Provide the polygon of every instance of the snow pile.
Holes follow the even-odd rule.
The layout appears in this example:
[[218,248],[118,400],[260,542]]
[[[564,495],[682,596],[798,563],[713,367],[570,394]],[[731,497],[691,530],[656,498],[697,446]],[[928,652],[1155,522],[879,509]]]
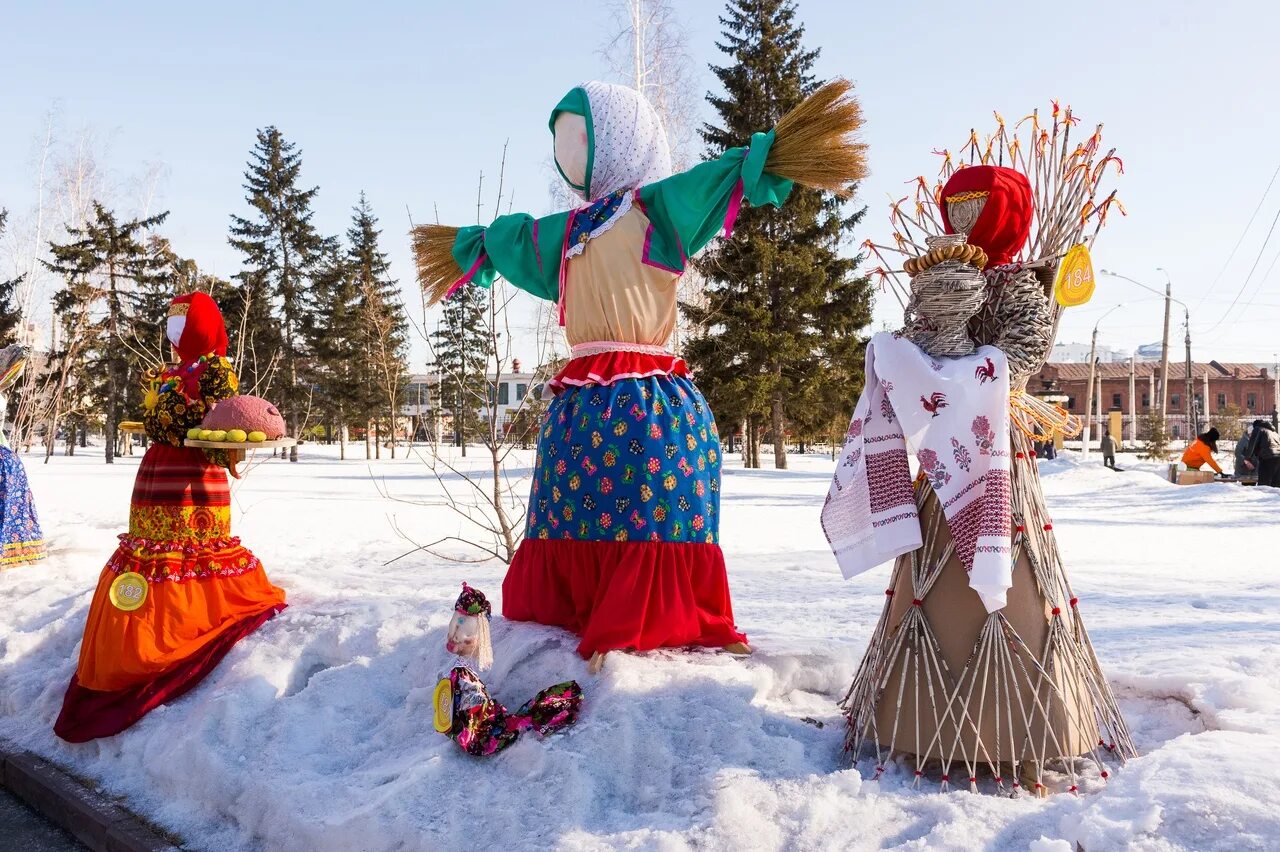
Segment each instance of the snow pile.
[[449,660],[442,646],[449,609],[463,578],[500,602],[501,567],[452,565],[417,554],[383,565],[411,547],[392,528],[425,542],[461,531],[450,510],[388,501],[378,492],[429,502],[440,494],[420,459],[339,462],[308,446],[303,464],[262,464],[237,486],[235,528],[289,594],[290,608],[237,647],[203,686],[113,739],[75,747],[59,742],[50,729],[72,670],[92,586],[124,523],[136,458],[106,467],[99,457],[27,461],[52,553],[45,565],[0,574],[0,734],[71,767],[202,849],[340,850],[441,849],[714,849],[1013,848],[1057,852],[1073,849],[1265,849],[1280,844],[1280,793],[1274,780],[1280,757],[1280,586],[1274,556],[1280,524],[1280,493],[1225,485],[1177,488],[1129,458],[1125,474],[1065,459],[1043,463],[1048,500],[1088,626],[1144,756],[1116,773],[1099,794],[1038,800],[912,790],[910,772],[893,766],[879,782],[867,781],[843,762],[838,707],[881,607],[887,567],[843,583],[817,523],[832,463],[818,456],[795,459],[791,472],[728,470],[724,481],[723,530],[738,621],[759,651],[747,661],[710,651],[611,655],[603,674],[591,678],[573,651],[575,639],[557,630],[495,620],[495,667],[485,678],[498,699],[516,706],[543,687],[570,676],[582,682],[587,698],[578,726],[544,741],[530,736],[496,759],[472,759],[431,729],[430,691]]

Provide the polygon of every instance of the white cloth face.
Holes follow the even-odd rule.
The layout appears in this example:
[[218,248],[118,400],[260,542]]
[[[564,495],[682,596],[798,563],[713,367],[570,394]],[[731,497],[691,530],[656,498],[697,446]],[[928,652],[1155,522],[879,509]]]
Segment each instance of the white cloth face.
[[587,159],[589,144],[585,116],[562,111],[556,118],[554,130],[554,155],[562,175],[573,185],[580,187],[585,186]]
[[185,327],[186,320],[186,316],[171,316],[167,318],[166,335],[171,344],[176,348],[178,347],[182,333]]
[[622,85],[593,81],[585,83],[581,87],[587,94],[591,123],[590,173],[586,175],[587,187],[585,199],[594,202],[619,190],[630,190],[669,177],[672,171],[670,150],[664,127],[658,114],[643,96],[635,90]]

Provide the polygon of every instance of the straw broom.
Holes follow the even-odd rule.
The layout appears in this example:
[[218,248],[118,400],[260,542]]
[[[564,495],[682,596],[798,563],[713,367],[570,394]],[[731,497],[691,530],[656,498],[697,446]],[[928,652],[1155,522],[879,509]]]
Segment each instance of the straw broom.
[[851,195],[851,184],[867,176],[866,145],[851,139],[863,124],[860,104],[850,94],[853,87],[848,80],[837,78],[823,85],[779,121],[775,129],[775,139],[766,160],[765,171],[806,186],[831,192],[841,198]]
[[452,251],[459,229],[455,227],[435,224],[425,224],[414,227],[411,232],[413,251],[418,282],[427,296],[427,305],[433,305],[443,300],[452,286],[463,273],[452,256]]

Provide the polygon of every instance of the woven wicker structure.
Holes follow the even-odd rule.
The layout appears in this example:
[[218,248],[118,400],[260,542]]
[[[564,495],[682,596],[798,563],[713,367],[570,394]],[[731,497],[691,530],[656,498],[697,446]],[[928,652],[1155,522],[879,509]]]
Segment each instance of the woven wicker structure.
[[[929,348],[935,341],[955,341],[957,330],[973,343],[996,345],[1008,355],[1011,376],[1013,581],[1005,608],[988,614],[960,563],[937,496],[925,480],[917,480],[916,500],[923,532],[923,547],[897,559],[880,620],[843,704],[848,722],[846,749],[855,763],[872,760],[876,778],[896,759],[921,779],[1006,791],[1075,792],[1108,778],[1107,761],[1137,755],[1132,740],[1097,658],[1065,570],[1043,494],[1030,434],[1068,428],[1070,418],[1047,415],[1048,406],[1031,404],[1021,391],[1051,350],[1060,309],[1050,294],[1060,255],[1093,224],[1093,242],[1115,194],[1098,204],[1099,184],[1111,154],[1096,160],[1100,131],[1074,150],[1069,147],[1071,112],[1060,118],[1056,106],[1051,127],[1040,128],[1038,115],[1029,116],[1031,139],[1045,144],[1022,144],[1001,124],[983,151],[974,136],[968,150],[973,164],[1003,164],[1005,153],[1033,187],[1036,227],[1029,240],[1031,258],[987,267],[982,305],[975,313],[952,312],[949,326],[917,342],[933,356],[953,353]],[[915,216],[893,206],[896,248],[869,245],[883,261],[885,252],[925,254],[917,239],[936,237],[947,220],[959,235],[970,235],[990,198],[982,191],[943,197],[942,180],[932,192],[921,178]],[[957,168],[948,153],[941,177],[946,181]],[[907,295],[894,274],[881,269],[888,282]],[[914,299],[906,301],[908,325],[915,320]]]
[[968,332],[968,324],[983,306],[986,296],[986,282],[972,252],[963,251],[967,247],[964,234],[929,236],[926,241],[930,251],[913,265],[918,271],[912,277],[911,298],[906,307],[903,334],[920,348],[936,356],[957,357],[972,354],[976,347]]

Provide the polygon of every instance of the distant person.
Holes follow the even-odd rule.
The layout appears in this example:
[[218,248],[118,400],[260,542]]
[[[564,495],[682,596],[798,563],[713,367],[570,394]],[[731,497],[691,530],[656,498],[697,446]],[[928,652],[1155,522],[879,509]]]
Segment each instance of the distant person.
[[1234,474],[1238,477],[1243,477],[1252,472],[1252,467],[1245,463],[1249,460],[1248,451],[1253,429],[1251,424],[1245,426],[1240,437],[1236,443],[1234,454]]
[[1120,447],[1118,442],[1113,438],[1108,429],[1104,429],[1101,441],[1101,449],[1103,456],[1104,465],[1116,470],[1116,454]]
[[1185,449],[1182,459],[1188,470],[1198,470],[1206,464],[1219,474],[1224,473],[1212,455],[1217,452],[1217,445],[1220,435],[1216,428],[1210,428],[1207,432],[1200,435]]
[[1246,452],[1245,466],[1258,471],[1258,486],[1280,487],[1280,436],[1269,421],[1259,419],[1254,421],[1252,437]]

